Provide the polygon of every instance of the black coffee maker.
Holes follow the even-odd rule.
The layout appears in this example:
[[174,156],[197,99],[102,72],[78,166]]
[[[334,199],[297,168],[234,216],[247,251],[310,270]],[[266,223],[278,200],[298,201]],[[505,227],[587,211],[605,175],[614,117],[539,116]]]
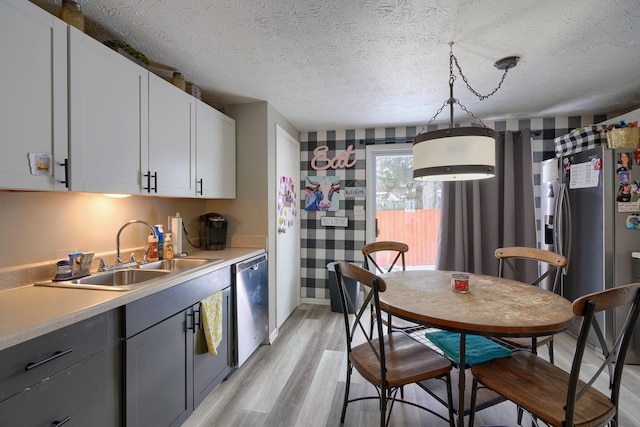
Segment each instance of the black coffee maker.
[[207,213],[199,217],[200,225],[199,236],[201,249],[208,250],[222,250],[226,248],[226,241],[228,221],[218,213]]

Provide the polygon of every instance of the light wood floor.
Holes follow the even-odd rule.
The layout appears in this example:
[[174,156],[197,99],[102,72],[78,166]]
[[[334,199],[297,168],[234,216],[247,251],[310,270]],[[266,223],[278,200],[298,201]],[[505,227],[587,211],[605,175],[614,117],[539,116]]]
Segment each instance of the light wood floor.
[[[343,399],[346,362],[344,325],[341,313],[332,313],[329,306],[313,305],[301,305],[279,329],[279,337],[273,345],[260,347],[241,368],[214,390],[182,427],[217,426],[221,427],[322,426],[339,426]],[[640,427],[640,365],[627,365],[624,372],[620,408],[620,424],[624,427]],[[449,425],[432,415],[408,405],[396,404],[392,412],[392,426],[423,426],[436,427]],[[349,404],[344,426],[365,427],[379,425],[379,416],[376,401],[362,401]],[[517,426],[515,406],[508,401],[476,413],[475,426],[492,425]],[[555,357],[557,365],[568,369],[573,338],[565,333],[555,337]],[[405,398],[416,400],[446,414],[446,410],[417,386],[405,387]],[[352,379],[351,396],[375,394],[374,388],[356,375]],[[525,425],[530,425],[525,415]]]

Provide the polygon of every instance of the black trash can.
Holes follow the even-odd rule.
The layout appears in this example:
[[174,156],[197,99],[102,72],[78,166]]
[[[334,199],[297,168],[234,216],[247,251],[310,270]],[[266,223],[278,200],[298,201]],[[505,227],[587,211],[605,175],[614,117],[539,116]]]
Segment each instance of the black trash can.
[[[332,312],[343,312],[341,303],[339,289],[338,291],[337,276],[335,270],[335,266],[338,262],[331,262],[327,264],[329,280],[331,307]],[[358,303],[361,287],[361,283],[355,281],[349,278],[343,278],[348,297],[353,303],[356,309],[358,307]],[[362,267],[362,264],[357,262],[349,262],[358,267]],[[353,307],[349,307],[348,313],[354,313],[355,311]]]

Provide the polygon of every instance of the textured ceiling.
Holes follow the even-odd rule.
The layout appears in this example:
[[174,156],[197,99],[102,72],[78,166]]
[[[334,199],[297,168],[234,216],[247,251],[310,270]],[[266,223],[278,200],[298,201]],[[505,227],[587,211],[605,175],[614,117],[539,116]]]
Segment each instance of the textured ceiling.
[[[637,0],[212,0],[80,0],[87,20],[87,32],[101,41],[111,38],[123,39],[154,61],[181,70],[189,81],[200,87],[205,101],[227,104],[266,100],[302,131],[333,129],[425,124],[448,98],[449,42],[454,41],[453,51],[470,83],[479,93],[487,94],[499,83],[502,72],[492,66],[500,58],[513,55],[522,57],[517,67],[510,70],[499,92],[482,102],[469,92],[460,77],[456,80],[454,96],[482,120],[625,112],[640,105],[640,6]],[[61,0],[31,0],[51,12],[56,14]],[[447,109],[437,117],[436,123],[448,122]],[[456,121],[465,121],[466,114],[456,107]]]

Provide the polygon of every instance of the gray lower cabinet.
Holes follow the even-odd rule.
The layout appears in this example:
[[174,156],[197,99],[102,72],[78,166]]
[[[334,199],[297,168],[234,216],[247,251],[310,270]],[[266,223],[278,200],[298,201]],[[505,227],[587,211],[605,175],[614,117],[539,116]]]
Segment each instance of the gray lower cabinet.
[[166,319],[126,340],[125,369],[126,374],[125,387],[126,426],[177,426],[183,423],[190,414],[190,406],[188,402],[191,398],[185,373],[190,370],[190,361],[187,355],[191,335],[185,332],[186,311],[182,311]]
[[[126,426],[148,427],[178,426],[183,423],[195,408],[230,372],[229,352],[230,344],[229,324],[231,281],[230,268],[223,268],[126,305],[124,309],[125,363],[124,393]],[[223,291],[223,340],[218,348],[219,354],[213,357],[204,351],[199,301],[219,291]]]
[[108,427],[121,425],[121,405],[118,393],[121,387],[119,357],[121,350],[117,335],[117,312],[109,312],[61,329],[0,352],[0,425],[28,427],[55,426],[101,426]]

